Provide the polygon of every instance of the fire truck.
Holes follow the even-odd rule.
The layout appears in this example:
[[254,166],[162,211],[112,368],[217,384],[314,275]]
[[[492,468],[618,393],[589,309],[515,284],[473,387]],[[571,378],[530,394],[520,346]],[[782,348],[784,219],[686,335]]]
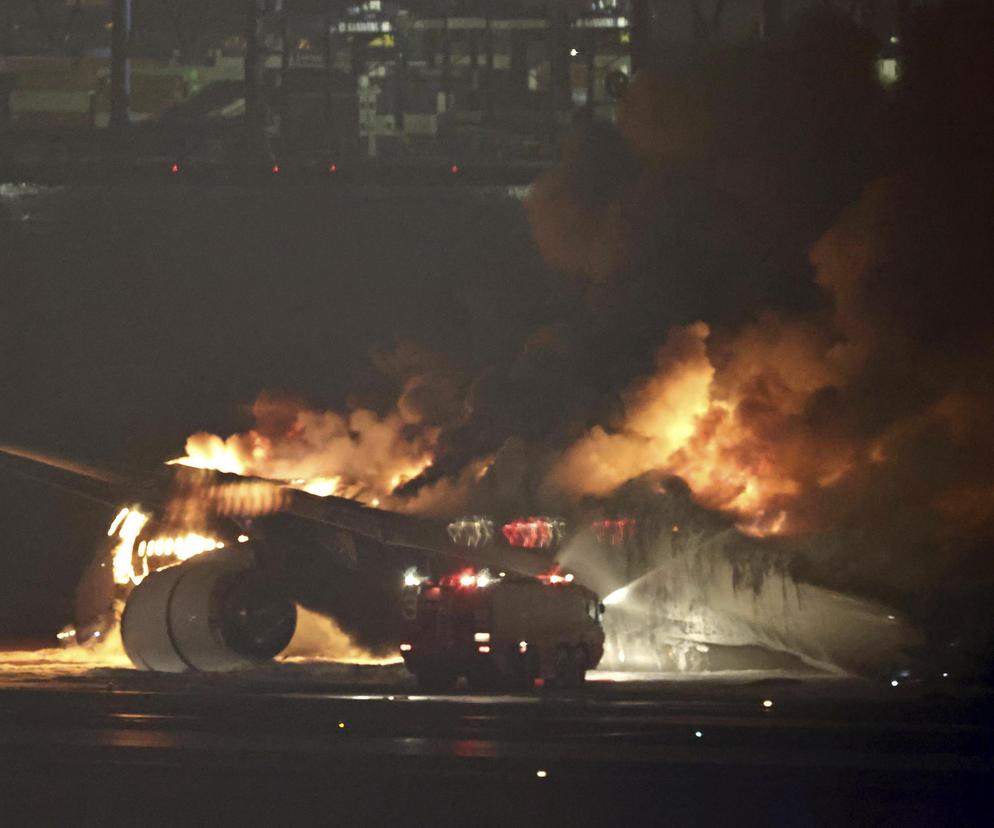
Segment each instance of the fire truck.
[[407,668],[417,676],[421,689],[436,692],[454,689],[460,677],[465,677],[471,689],[554,687],[575,689],[584,683],[587,670],[597,666],[603,654],[604,636],[601,623],[604,608],[594,592],[573,582],[572,575],[555,572],[537,577],[508,573],[491,574],[488,570],[465,569],[432,581],[410,570],[404,575],[403,608],[408,630],[400,649]]

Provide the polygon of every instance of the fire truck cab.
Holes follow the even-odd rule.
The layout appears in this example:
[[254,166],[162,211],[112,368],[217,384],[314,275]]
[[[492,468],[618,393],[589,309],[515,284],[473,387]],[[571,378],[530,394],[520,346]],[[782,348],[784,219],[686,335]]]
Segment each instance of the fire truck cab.
[[601,624],[603,606],[594,592],[573,582],[570,575],[555,574],[534,578],[510,574],[494,576],[487,571],[465,570],[432,582],[409,571],[405,576],[404,613],[409,628],[400,649],[406,665],[424,690],[441,691],[452,689],[463,675],[474,690],[507,687],[529,689],[541,683],[551,687],[574,688],[583,684],[587,670],[597,666],[603,654],[604,635]]

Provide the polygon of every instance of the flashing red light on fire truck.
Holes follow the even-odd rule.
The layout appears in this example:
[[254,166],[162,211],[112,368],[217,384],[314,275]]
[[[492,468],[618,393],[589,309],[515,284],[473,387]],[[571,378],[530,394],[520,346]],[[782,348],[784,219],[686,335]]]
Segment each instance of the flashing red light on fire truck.
[[496,580],[486,568],[478,571],[471,569],[466,569],[442,579],[442,585],[449,586],[456,586],[465,589],[485,588]]
[[547,572],[537,576],[538,579],[547,584],[554,585],[568,583],[572,583],[575,576],[571,573],[564,573],[557,567],[555,567]]

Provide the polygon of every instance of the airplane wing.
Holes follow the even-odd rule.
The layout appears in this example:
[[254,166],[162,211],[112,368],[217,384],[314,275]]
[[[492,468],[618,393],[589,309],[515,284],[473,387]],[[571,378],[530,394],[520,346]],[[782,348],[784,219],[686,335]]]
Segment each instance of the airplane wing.
[[130,475],[15,446],[0,444],[0,469],[41,484],[51,486],[111,507],[138,501],[153,509],[163,509],[184,500],[208,513],[237,520],[284,514],[331,530],[330,545],[340,550],[342,533],[366,537],[387,548],[401,548],[462,559],[477,566],[495,567],[533,576],[547,570],[551,562],[544,556],[512,547],[499,538],[488,544],[464,547],[453,543],[444,522],[367,506],[344,497],[314,495],[289,486],[284,482],[170,465],[145,475]]

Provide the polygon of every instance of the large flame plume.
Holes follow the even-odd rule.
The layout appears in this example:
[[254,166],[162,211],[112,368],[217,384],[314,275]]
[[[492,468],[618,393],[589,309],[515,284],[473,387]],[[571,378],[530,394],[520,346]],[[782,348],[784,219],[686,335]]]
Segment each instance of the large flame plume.
[[214,550],[224,548],[224,541],[192,531],[185,531],[174,534],[161,534],[138,541],[151,517],[137,506],[122,508],[112,522],[107,533],[108,537],[115,538],[116,542],[110,554],[114,583],[123,586],[135,586],[152,572]]
[[333,495],[355,499],[372,506],[380,506],[399,488],[420,475],[431,465],[440,432],[438,428],[412,422],[396,410],[381,417],[372,411],[360,408],[345,414],[316,410],[294,401],[263,393],[252,408],[257,425],[247,432],[226,437],[205,433],[194,434],[186,442],[186,455],[172,462],[187,466],[282,481],[289,485],[320,496]]
[[676,475],[686,480],[702,504],[735,514],[741,528],[753,534],[778,533],[800,528],[790,509],[791,500],[808,485],[830,485],[842,477],[853,462],[849,452],[818,444],[799,422],[812,396],[837,382],[839,374],[827,352],[827,344],[814,328],[800,324],[786,324],[772,317],[742,333],[717,356],[709,351],[711,330],[702,322],[672,330],[657,356],[657,373],[639,381],[624,394],[625,416],[621,429],[610,433],[599,425],[570,447],[552,473],[550,483],[577,494],[606,495],[625,482],[651,471]]

